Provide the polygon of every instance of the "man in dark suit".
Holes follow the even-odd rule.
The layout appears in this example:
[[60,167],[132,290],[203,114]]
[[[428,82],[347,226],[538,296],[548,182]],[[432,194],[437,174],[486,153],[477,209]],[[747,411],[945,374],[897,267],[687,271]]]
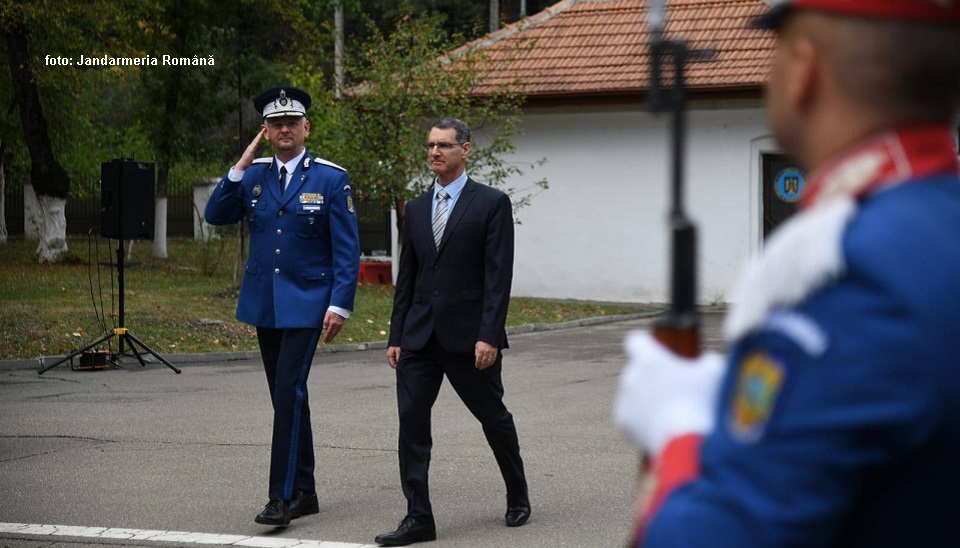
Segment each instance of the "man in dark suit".
[[[334,340],[353,308],[359,265],[358,227],[348,176],[342,167],[311,155],[303,145],[311,127],[305,113],[312,100],[303,89],[276,86],[264,92],[252,101],[263,116],[261,130],[216,188],[207,203],[204,216],[211,225],[227,225],[246,219],[250,230],[249,256],[244,269],[237,309],[236,319],[255,326],[274,412],[269,484],[269,502],[254,521],[264,525],[285,526],[298,517],[319,512],[314,476],[315,461],[306,381],[322,331],[324,343]],[[272,144],[275,156],[256,159],[256,149],[264,137]]]
[[387,355],[388,364],[396,370],[399,417],[399,461],[402,489],[408,503],[407,513],[396,530],[375,537],[380,545],[397,546],[436,539],[436,529],[428,492],[428,472],[432,440],[430,432],[431,411],[445,375],[471,413],[480,421],[506,484],[507,508],[505,519],[507,526],[521,526],[528,520],[531,510],[516,429],[512,416],[502,402],[502,349],[507,348],[505,325],[512,280],[514,237],[511,201],[506,194],[469,179],[464,166],[471,149],[469,128],[462,120],[443,118],[433,124],[426,146],[430,167],[438,175],[432,188],[407,204]]

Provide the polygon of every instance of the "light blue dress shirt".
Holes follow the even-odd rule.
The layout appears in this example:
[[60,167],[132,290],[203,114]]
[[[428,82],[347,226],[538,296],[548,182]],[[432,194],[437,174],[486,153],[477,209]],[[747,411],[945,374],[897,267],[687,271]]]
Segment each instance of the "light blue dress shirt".
[[440,189],[444,189],[448,193],[447,214],[447,220],[449,220],[450,215],[453,210],[457,200],[465,185],[468,178],[465,170],[459,177],[445,187],[440,186],[438,182],[435,180],[432,204],[431,209],[431,221],[435,215],[437,204],[437,193]]

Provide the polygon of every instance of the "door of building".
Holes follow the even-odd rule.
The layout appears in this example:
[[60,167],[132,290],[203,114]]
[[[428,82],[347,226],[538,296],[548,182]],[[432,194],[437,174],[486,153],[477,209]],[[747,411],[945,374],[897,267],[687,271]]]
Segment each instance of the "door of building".
[[795,213],[805,187],[805,174],[791,158],[782,154],[764,154],[762,158],[763,172],[763,234],[764,240],[772,233],[774,229]]

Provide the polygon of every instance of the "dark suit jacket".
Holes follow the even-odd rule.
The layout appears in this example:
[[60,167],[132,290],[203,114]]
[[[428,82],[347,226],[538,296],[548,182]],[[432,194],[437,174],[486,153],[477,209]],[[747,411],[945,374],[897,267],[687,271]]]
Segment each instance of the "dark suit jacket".
[[434,187],[407,203],[389,341],[389,345],[412,351],[421,350],[434,332],[443,349],[452,352],[473,353],[476,341],[483,341],[501,348],[507,348],[505,324],[511,288],[514,251],[514,232],[511,202],[506,194],[469,178],[449,217],[439,248],[434,247],[431,213]]

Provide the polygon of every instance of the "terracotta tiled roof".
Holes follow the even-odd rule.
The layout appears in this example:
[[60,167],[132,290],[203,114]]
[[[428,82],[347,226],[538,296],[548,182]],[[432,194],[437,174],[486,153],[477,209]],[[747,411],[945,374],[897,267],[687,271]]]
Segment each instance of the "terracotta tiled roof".
[[[476,91],[481,95],[504,83],[529,97],[595,96],[635,94],[648,89],[650,81],[649,30],[647,23],[648,2],[644,0],[564,0],[537,14],[499,30],[454,52],[453,57],[471,47],[482,47],[491,61]],[[766,78],[768,62],[774,47],[774,35],[748,28],[748,21],[765,10],[762,0],[668,0],[666,38],[684,38],[692,48],[715,48],[718,53],[713,61],[686,64],[686,82],[692,92],[744,90],[756,93]]]

